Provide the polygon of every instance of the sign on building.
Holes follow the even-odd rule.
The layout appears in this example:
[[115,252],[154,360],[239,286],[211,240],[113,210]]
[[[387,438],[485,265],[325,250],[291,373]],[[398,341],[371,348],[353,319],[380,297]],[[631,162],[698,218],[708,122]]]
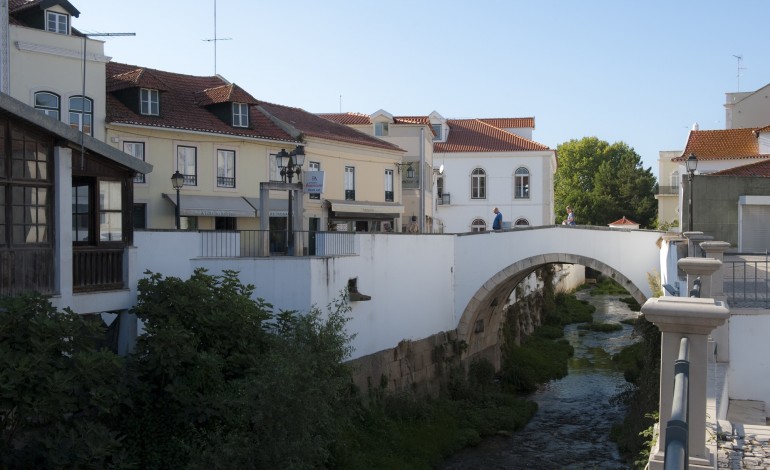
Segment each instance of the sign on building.
[[319,194],[323,193],[324,187],[324,171],[308,171],[303,173],[304,192],[310,194]]

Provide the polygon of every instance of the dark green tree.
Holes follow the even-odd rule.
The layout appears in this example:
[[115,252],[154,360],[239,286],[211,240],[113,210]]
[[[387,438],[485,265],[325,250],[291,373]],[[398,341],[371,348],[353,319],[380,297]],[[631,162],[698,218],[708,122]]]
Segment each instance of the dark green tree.
[[657,215],[657,204],[655,197],[656,182],[650,167],[644,170],[640,157],[633,149],[623,142],[610,144],[595,137],[586,137],[579,140],[574,139],[559,145],[557,151],[559,162],[554,180],[555,188],[555,205],[557,212],[556,221],[563,220],[566,216],[566,206],[572,206],[575,212],[577,223],[584,225],[606,225],[624,216],[637,222],[644,228],[653,228]]

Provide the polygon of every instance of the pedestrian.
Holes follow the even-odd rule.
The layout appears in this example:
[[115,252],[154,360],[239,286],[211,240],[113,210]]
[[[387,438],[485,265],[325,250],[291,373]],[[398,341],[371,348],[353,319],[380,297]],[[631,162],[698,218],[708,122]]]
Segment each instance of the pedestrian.
[[576,225],[575,216],[575,215],[571,206],[567,206],[567,217],[565,221],[564,220],[564,224],[569,225]]
[[495,230],[501,230],[502,226],[502,218],[503,218],[502,214],[498,209],[496,206],[493,211],[494,214],[496,214],[494,220],[493,219],[492,229]]

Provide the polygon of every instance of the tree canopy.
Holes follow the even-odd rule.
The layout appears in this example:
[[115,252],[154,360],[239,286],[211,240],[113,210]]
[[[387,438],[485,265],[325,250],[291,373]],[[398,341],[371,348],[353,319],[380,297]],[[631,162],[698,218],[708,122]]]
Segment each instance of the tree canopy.
[[657,217],[657,203],[655,199],[656,181],[650,167],[644,170],[640,157],[633,149],[623,142],[618,142],[611,144],[596,137],[585,137],[579,140],[574,139],[561,144],[556,148],[559,162],[554,181],[555,189],[554,194],[557,213],[556,220],[563,220],[566,216],[566,207],[571,206],[575,212],[577,223],[583,225],[606,225],[625,216],[645,228],[653,228]]

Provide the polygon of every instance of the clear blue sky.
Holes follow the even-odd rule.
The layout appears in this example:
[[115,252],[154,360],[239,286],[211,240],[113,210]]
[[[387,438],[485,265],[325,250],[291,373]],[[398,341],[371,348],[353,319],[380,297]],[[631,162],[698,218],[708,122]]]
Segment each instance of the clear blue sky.
[[[106,37],[105,53],[116,61],[191,75],[212,75],[215,71],[261,100],[302,108],[311,112],[359,112],[369,114],[381,108],[395,115],[426,115],[435,110],[449,118],[536,117],[533,139],[553,148],[566,141],[592,135],[611,143],[622,141],[634,148],[657,177],[658,150],[682,150],[693,122],[703,129],[724,129],[724,100],[727,92],[756,90],[770,82],[770,51],[766,37],[770,6],[768,0],[486,0],[460,1],[394,0],[378,3],[366,0],[216,0],[216,36],[214,0],[71,0],[82,13],[72,24],[86,33],[136,33],[136,37]],[[735,54],[742,56],[740,78]]]

